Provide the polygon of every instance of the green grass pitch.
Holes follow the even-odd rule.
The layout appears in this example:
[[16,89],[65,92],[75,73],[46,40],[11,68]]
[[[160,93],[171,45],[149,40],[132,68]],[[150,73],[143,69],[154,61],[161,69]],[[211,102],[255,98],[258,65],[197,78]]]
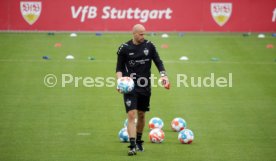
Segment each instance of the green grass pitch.
[[[123,126],[126,116],[121,95],[112,87],[85,87],[80,81],[77,87],[72,83],[62,87],[60,80],[62,74],[70,74],[76,77],[115,77],[116,51],[120,44],[130,39],[131,34],[104,34],[100,36],[90,33],[82,33],[72,39],[68,33],[61,33],[50,36],[45,33],[0,33],[0,144],[0,161],[86,161],[90,160],[101,161],[121,161],[125,160],[156,161],[164,160],[173,161],[185,160],[190,161],[208,160],[213,161],[254,161],[275,160],[276,154],[276,39],[268,35],[263,39],[258,39],[256,34],[245,37],[240,34],[220,34],[188,33],[181,37],[176,34],[171,34],[169,38],[162,39],[160,35],[145,37],[155,43],[167,70],[172,85],[172,89],[168,91],[160,87],[152,89],[151,110],[147,115],[147,122],[154,116],[162,118],[164,122],[165,141],[161,144],[153,144],[149,142],[148,135],[149,131],[146,125],[143,137],[145,141],[145,151],[133,157],[127,157],[128,144],[119,142],[118,133]],[[233,87],[212,88],[176,87],[176,74],[185,74],[190,77],[200,77],[209,76],[212,72],[217,77],[223,76],[227,77],[228,73],[233,73]],[[188,128],[195,133],[195,141],[190,145],[180,144],[177,139],[177,133],[171,131],[170,122],[175,117],[182,117],[188,122]],[[44,86],[44,76],[50,73],[55,74],[58,79],[57,85],[52,88]],[[71,54],[76,58],[73,60],[65,60],[65,55]],[[187,56],[189,61],[179,61],[180,56]],[[156,66],[152,66],[152,73],[157,74]],[[275,48],[266,48],[266,44],[272,44]],[[43,60],[41,56],[49,56],[50,60]],[[169,48],[161,48],[162,44],[167,44]],[[88,56],[93,56],[96,60],[88,60]],[[61,47],[55,47],[55,43],[61,43]],[[217,61],[211,61],[214,57]]]

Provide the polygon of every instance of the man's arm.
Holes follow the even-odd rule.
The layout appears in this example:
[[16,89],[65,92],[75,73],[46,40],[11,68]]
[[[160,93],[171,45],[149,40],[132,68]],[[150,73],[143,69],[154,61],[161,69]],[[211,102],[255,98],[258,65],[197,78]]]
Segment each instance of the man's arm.
[[[123,75],[123,73],[122,73],[124,69],[125,58],[123,53],[123,49],[124,45],[123,43],[119,48],[117,52],[117,58],[116,73],[117,82],[118,84],[118,79],[120,79]],[[117,85],[117,91],[121,93],[122,93],[119,89]]]
[[155,46],[151,43],[152,47],[153,57],[152,58],[154,62],[160,73],[161,75],[161,72],[165,73],[165,69],[162,61],[160,58]]
[[124,53],[123,49],[124,50],[123,48],[125,44],[122,44],[119,48],[117,52],[117,58],[116,73],[116,77],[118,78],[122,77],[122,73],[124,69],[125,59],[123,52]]
[[159,71],[161,77],[160,79],[162,83],[162,84],[166,89],[170,89],[170,86],[169,79],[168,79],[166,71],[162,61],[160,58],[155,46],[152,44],[153,60],[155,64]]
[[116,72],[116,75],[117,79],[121,78],[122,77],[122,73],[123,72],[120,71]]

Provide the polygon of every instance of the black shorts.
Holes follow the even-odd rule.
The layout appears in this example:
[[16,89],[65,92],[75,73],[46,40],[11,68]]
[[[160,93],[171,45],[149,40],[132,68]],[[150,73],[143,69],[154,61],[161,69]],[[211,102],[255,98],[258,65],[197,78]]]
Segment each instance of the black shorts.
[[124,101],[126,112],[130,111],[131,110],[136,109],[140,111],[144,111],[145,112],[151,110],[149,109],[150,105],[150,95],[144,95],[139,93],[136,93],[132,94],[124,94]]

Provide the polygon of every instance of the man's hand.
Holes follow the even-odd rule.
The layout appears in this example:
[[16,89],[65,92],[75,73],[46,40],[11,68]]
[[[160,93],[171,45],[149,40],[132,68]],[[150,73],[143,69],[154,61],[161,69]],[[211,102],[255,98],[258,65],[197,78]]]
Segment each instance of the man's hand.
[[116,90],[120,93],[122,93],[120,89],[119,90],[118,86],[117,84]]
[[160,80],[162,84],[163,87],[168,90],[170,89],[170,84],[167,76],[164,76],[160,78]]
[[120,93],[122,94],[122,91],[118,88],[118,84],[119,80],[122,76],[122,72],[117,72],[116,75],[117,79],[117,83],[116,90]]
[[116,90],[120,93],[122,94],[123,92],[119,89],[118,85],[119,83],[119,79],[121,78],[117,79],[117,83]]

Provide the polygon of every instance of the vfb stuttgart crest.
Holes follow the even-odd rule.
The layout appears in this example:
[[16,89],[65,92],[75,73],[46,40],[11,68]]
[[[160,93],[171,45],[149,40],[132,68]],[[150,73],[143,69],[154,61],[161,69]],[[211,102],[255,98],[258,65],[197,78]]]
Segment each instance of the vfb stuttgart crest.
[[147,56],[149,52],[149,51],[146,47],[144,50],[144,54]]
[[42,5],[41,2],[27,1],[23,1],[21,2],[20,3],[20,7],[21,13],[25,21],[30,25],[34,24],[38,19],[40,15],[42,9]]
[[129,108],[131,105],[131,100],[127,99],[126,102],[126,104]]
[[215,21],[219,26],[223,26],[229,19],[231,15],[232,11],[232,3],[211,3],[211,12],[212,16]]

